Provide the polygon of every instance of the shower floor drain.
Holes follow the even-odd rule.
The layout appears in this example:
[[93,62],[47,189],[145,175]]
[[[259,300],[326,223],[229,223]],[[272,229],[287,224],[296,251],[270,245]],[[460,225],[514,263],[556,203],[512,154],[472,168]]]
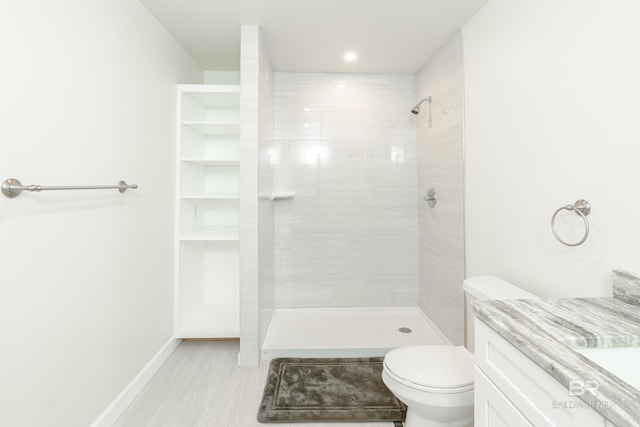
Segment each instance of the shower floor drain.
[[398,330],[399,332],[404,333],[412,333],[412,329],[407,327],[400,327]]

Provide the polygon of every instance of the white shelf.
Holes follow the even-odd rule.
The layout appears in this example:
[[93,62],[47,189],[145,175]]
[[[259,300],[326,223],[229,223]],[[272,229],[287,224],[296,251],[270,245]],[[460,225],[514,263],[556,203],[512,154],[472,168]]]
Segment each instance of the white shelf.
[[239,235],[233,236],[216,235],[202,234],[194,234],[192,235],[188,234],[184,234],[180,236],[180,241],[191,241],[214,242],[219,242],[238,241],[240,240]]
[[239,194],[235,193],[204,193],[200,194],[185,194],[181,195],[181,199],[238,199],[240,198]]
[[208,166],[227,166],[231,167],[240,165],[240,160],[216,160],[212,159],[194,158],[184,158],[180,161],[190,163],[195,163]]
[[240,85],[178,85],[179,116],[177,120],[178,129],[177,184],[178,188],[176,224],[176,309],[174,330],[178,338],[237,338],[239,334],[239,247],[240,235],[239,231],[240,121]]
[[205,226],[195,229],[182,231],[180,235],[180,241],[239,241],[239,226]]
[[191,241],[214,242],[221,242],[236,241],[236,242],[240,240],[239,235],[231,236],[233,235],[228,236],[224,235],[196,234],[184,234],[180,236],[180,241]]
[[240,122],[224,122],[202,121],[183,121],[182,125],[187,127],[203,135],[212,135],[235,136],[240,134]]
[[187,319],[186,318],[179,330],[179,336],[183,338],[208,338],[212,337],[221,338],[239,338],[239,304],[208,304],[202,306]]
[[239,93],[240,95],[240,85],[180,85],[183,95],[192,99],[207,108],[213,108],[224,107],[222,108],[234,107],[239,108],[240,102]]

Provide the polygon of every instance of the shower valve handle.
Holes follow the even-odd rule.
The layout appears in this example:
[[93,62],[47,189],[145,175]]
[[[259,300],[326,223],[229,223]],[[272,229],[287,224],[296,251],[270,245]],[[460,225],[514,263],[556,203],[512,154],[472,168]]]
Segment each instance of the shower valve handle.
[[427,195],[422,199],[428,203],[429,207],[434,208],[436,204],[437,200],[437,196],[436,192],[434,188],[430,188],[427,193]]

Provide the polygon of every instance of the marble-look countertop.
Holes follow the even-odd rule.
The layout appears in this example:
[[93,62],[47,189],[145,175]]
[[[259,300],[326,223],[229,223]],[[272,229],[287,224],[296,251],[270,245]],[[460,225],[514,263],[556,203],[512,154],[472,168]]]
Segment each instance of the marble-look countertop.
[[596,380],[599,384],[597,396],[587,393],[580,397],[599,413],[618,427],[631,426],[640,426],[640,391],[620,379],[574,350],[575,348],[618,347],[640,346],[640,306],[631,305],[614,298],[569,298],[565,299],[544,299],[489,301],[477,301],[473,303],[477,317],[567,388],[571,380]]

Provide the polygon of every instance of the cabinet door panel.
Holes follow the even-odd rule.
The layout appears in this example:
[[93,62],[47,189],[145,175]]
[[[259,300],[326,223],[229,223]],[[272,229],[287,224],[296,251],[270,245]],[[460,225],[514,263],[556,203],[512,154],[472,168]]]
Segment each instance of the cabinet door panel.
[[481,321],[476,321],[475,328],[475,358],[477,366],[519,410],[523,414],[536,426],[581,427],[605,427],[605,419],[594,410],[586,406],[585,402],[570,395],[567,389],[521,352]]
[[476,366],[475,377],[475,402],[474,417],[475,427],[521,427],[534,426],[526,418],[496,387]]

